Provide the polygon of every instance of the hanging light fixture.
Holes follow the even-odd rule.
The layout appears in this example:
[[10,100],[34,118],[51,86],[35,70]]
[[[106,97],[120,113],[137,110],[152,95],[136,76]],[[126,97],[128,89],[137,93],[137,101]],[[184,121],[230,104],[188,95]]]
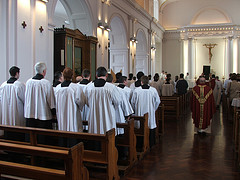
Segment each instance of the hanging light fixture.
[[47,0],[40,0],[43,2],[47,3],[49,1]]

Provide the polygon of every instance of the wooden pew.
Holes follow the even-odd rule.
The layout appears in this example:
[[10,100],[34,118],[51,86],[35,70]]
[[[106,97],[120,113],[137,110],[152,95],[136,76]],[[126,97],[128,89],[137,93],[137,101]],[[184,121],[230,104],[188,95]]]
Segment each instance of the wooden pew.
[[156,130],[156,143],[159,143],[159,136],[164,134],[164,111],[165,109],[164,104],[160,104],[155,114],[157,127]]
[[88,176],[84,175],[86,172],[86,168],[84,171],[83,160],[83,143],[79,143],[71,148],[64,150],[55,149],[51,148],[39,147],[27,145],[16,143],[0,142],[0,149],[8,152],[12,152],[24,154],[28,155],[60,159],[64,160],[65,164],[65,170],[59,170],[55,169],[36,166],[14,162],[0,161],[0,175],[5,176],[3,175],[8,175],[20,177],[27,178],[42,180],[48,179],[55,180],[79,180],[88,179]]
[[[119,147],[127,147],[128,151],[128,155],[126,160],[118,160],[119,170],[124,172],[125,175],[133,166],[137,161],[136,142],[136,136],[134,132],[134,120],[132,119],[128,119],[126,123],[118,123],[116,124],[117,128],[123,128],[124,130],[124,134],[120,136],[116,136],[116,146]],[[83,125],[88,126],[88,121],[83,121]]]
[[125,175],[133,166],[137,161],[136,142],[136,136],[134,132],[134,121],[135,120],[131,119],[125,123],[117,123],[117,128],[124,128],[124,134],[121,136],[116,136],[116,146],[119,147],[127,147],[128,151],[128,155],[126,160],[118,160],[118,163],[124,172]]
[[132,120],[133,118],[135,122],[139,122],[140,126],[140,128],[136,128],[134,129],[136,137],[137,137],[137,151],[138,159],[142,159],[147,152],[148,152],[150,148],[149,143],[149,135],[148,118],[148,113],[147,113],[143,116],[131,116]]
[[233,140],[235,153],[236,151],[238,154],[239,148],[239,135],[240,131],[239,128],[240,112],[240,108],[234,107],[234,112],[233,127]]
[[162,96],[160,97],[161,101],[161,104],[164,104],[165,111],[164,112],[166,118],[176,118],[178,121],[180,117],[180,102],[179,97],[175,96]]
[[[87,150],[85,147],[84,152],[83,161],[86,163],[96,163],[104,165],[107,167],[107,175],[106,179],[110,180],[114,179],[118,180],[120,178],[118,174],[118,169],[117,164],[118,154],[117,150],[115,146],[115,129],[112,129],[108,131],[105,135],[85,133],[73,132],[66,131],[52,130],[36,128],[23,127],[13,126],[6,126],[0,125],[0,130],[9,131],[20,132],[31,135],[30,136],[30,141],[29,143],[25,142],[19,142],[17,143],[25,144],[29,144],[33,146],[52,148],[63,149],[67,149],[64,147],[54,146],[50,145],[40,144],[37,141],[37,137],[38,135],[42,135],[51,137],[55,137],[58,141],[59,138],[67,138],[80,139],[83,141],[95,141],[100,142],[101,150],[98,151],[94,150]],[[0,141],[5,141],[9,142],[11,140],[8,140],[0,139]]]

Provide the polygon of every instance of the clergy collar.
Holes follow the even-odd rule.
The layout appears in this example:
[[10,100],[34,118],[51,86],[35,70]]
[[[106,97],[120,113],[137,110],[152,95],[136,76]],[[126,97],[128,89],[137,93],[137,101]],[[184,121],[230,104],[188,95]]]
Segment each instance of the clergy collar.
[[149,89],[151,87],[147,84],[145,84],[141,86],[143,90],[144,89]]
[[32,79],[39,80],[43,79],[45,77],[41,74],[37,73]]
[[9,84],[13,84],[17,79],[18,78],[12,77],[6,82]]
[[53,83],[53,87],[55,87],[60,84],[62,83],[59,81],[57,81]]
[[141,85],[141,80],[139,78],[135,83],[135,87],[140,87]]
[[94,86],[97,87],[103,87],[105,85],[106,81],[103,79],[96,79],[94,82]]
[[90,81],[88,79],[84,79],[79,83],[81,84],[85,84],[85,85],[89,83]]
[[117,86],[123,89],[125,86],[124,84],[120,84]]
[[70,80],[68,80],[64,81],[61,85],[61,87],[69,87],[69,86],[71,82]]

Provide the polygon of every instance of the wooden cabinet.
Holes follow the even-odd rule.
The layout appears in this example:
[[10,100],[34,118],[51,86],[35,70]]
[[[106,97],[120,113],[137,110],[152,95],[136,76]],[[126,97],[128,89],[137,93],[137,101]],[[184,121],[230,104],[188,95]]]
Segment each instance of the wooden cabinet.
[[55,29],[54,34],[54,72],[58,71],[62,71],[66,67],[73,69],[74,73],[74,80],[76,76],[81,75],[83,69],[88,69],[92,72],[91,73],[92,80],[95,79],[96,64],[96,45],[98,41],[96,37],[88,36],[84,35],[78,30],[73,30],[66,28],[62,27],[64,28],[59,28]]

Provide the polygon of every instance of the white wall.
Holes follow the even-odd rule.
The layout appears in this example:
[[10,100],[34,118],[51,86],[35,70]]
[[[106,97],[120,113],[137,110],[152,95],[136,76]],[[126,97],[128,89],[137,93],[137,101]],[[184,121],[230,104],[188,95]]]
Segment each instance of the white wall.
[[[198,39],[196,42],[196,76],[198,77],[203,71],[203,65],[207,65],[210,66],[212,71],[216,73],[215,74],[217,77],[218,75],[220,79],[223,77],[224,73],[224,66],[225,66],[224,62],[225,44],[225,40],[222,38],[218,38],[220,39]],[[202,44],[209,44],[207,43],[217,44],[217,46],[212,49],[212,59],[210,64],[209,62],[209,53],[208,49]]]
[[181,73],[182,73],[181,69],[180,61],[181,63],[181,55],[180,57],[181,51],[181,41],[180,41],[177,39],[166,39],[164,40],[163,41],[163,61],[162,66],[163,64],[162,70],[167,71],[167,72],[172,74],[172,78]]
[[236,0],[207,0],[209,1],[203,0],[180,0],[182,1],[166,2],[162,10],[162,14],[163,24],[164,28],[179,28],[185,26],[190,25],[193,19],[200,13],[205,9],[209,9],[211,16],[212,14],[211,18],[209,18],[205,19],[204,25],[205,24],[210,24],[218,22],[218,18],[222,18],[222,16],[214,16],[213,12],[213,10],[217,10],[218,13],[222,12],[221,13],[226,16],[226,18],[230,20],[228,21],[234,24],[240,24],[239,9],[240,5],[240,1]]

